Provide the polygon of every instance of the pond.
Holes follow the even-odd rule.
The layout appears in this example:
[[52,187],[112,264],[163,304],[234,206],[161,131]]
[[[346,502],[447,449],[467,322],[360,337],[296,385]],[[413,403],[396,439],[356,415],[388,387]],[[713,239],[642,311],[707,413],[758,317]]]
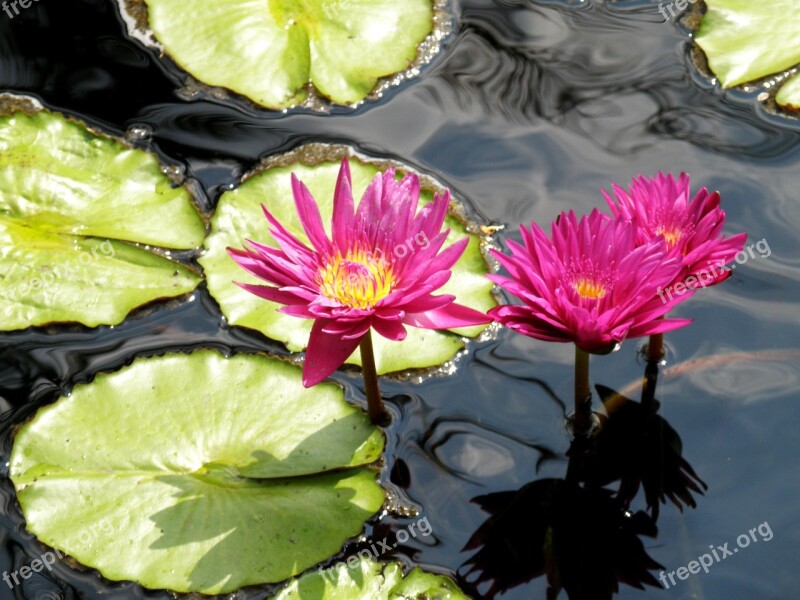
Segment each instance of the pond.
[[[0,13],[0,90],[34,96],[45,105],[117,136],[136,130],[164,162],[198,183],[199,209],[211,215],[218,199],[260,160],[315,141],[351,145],[367,155],[403,162],[449,186],[478,222],[500,226],[499,241],[520,240],[518,225],[536,221],[544,226],[566,209],[586,213],[605,204],[599,191],[614,182],[626,185],[637,173],[689,172],[693,190],[703,186],[721,193],[728,235],[745,230],[760,250],[737,267],[729,281],[704,291],[674,310],[674,316],[694,319],[694,324],[666,335],[667,356],[656,390],[662,416],[682,440],[682,455],[708,490],[690,495],[697,507],[661,504],[656,535],[640,537],[647,553],[668,575],[710,553],[717,557],[709,568],[638,590],[625,567],[617,598],[787,599],[797,592],[796,549],[800,541],[798,456],[800,437],[793,421],[800,387],[799,339],[800,119],[777,113],[759,99],[760,89],[721,91],[695,63],[690,33],[681,23],[665,22],[654,1],[454,0],[457,25],[438,56],[416,78],[355,109],[336,107],[326,114],[303,108],[274,113],[235,99],[179,92],[183,76],[129,36],[116,4],[108,0],[41,0],[11,19]],[[385,377],[381,385],[391,416],[381,483],[402,504],[425,516],[428,535],[411,536],[381,556],[452,576],[469,597],[511,600],[547,597],[546,564],[529,559],[544,543],[536,524],[536,486],[510,496],[532,482],[566,477],[570,441],[564,418],[571,409],[573,350],[570,344],[547,344],[501,328],[496,336],[471,343],[453,375],[413,381]],[[0,334],[0,426],[2,433],[0,572],[13,572],[40,556],[45,548],[27,533],[7,470],[16,426],[75,385],[130,364],[135,358],[196,349],[287,354],[285,347],[257,333],[228,325],[203,283],[193,294],[138,310],[117,327],[56,325]],[[0,598],[168,599],[175,595],[105,578],[65,560],[33,585],[9,589],[0,581]],[[610,598],[609,554],[630,551],[602,544],[603,529],[586,517],[575,522],[577,548],[567,548],[561,575],[579,583],[575,598]],[[645,363],[635,352],[644,340],[627,340],[621,350],[593,361],[592,382],[635,396]],[[384,538],[393,540],[418,519],[392,512],[370,520],[361,540],[348,543],[339,559]],[[333,376],[351,398],[363,384],[354,374],[338,370]],[[478,572],[470,572],[479,546],[464,549],[479,529],[487,546]],[[274,588],[258,585],[227,596],[238,600],[264,598]],[[493,531],[481,530],[491,511],[515,501],[521,504],[497,520]],[[630,510],[645,510],[642,492]],[[641,459],[622,451],[619,459]]]

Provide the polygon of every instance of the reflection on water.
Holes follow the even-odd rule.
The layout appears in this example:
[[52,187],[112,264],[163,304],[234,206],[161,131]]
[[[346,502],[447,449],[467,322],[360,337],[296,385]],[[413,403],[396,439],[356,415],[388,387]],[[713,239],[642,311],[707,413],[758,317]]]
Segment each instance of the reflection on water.
[[[474,498],[473,502],[492,515],[473,534],[463,550],[479,550],[463,565],[468,568],[463,575],[481,597],[490,598],[544,574],[547,582],[546,599],[555,600],[563,588],[570,600],[611,599],[623,583],[643,590],[645,585],[660,586],[651,572],[665,568],[648,555],[639,536],[656,538],[660,504],[669,499],[681,512],[684,505],[695,508],[697,504],[692,494],[703,494],[707,487],[683,456],[680,436],[658,413],[660,403],[655,397],[659,366],[656,361],[648,361],[642,383],[641,404],[599,384],[596,388],[603,404],[599,431],[591,437],[574,436],[567,454],[569,458],[565,479],[546,478],[534,480],[515,492],[500,492]],[[649,513],[631,507],[641,486],[644,491],[644,500]]]
[[[695,183],[720,190],[731,230],[770,240],[771,257],[741,265],[725,285],[709,289],[678,308],[676,316],[696,318],[694,325],[667,336],[668,364],[659,383],[660,410],[630,400],[610,415],[596,454],[581,455],[587,465],[608,456],[615,459],[572,470],[582,486],[567,481],[569,440],[564,429],[564,403],[571,386],[570,349],[506,334],[476,346],[454,377],[411,384],[387,380],[385,389],[393,415],[383,481],[405,505],[418,508],[430,521],[433,533],[397,548],[394,555],[454,575],[479,598],[492,585],[504,600],[546,598],[560,587],[573,597],[607,597],[620,581],[618,598],[653,596],[786,600],[796,589],[793,540],[800,539],[796,502],[800,489],[794,458],[800,451],[795,419],[800,379],[798,364],[800,273],[796,234],[800,226],[800,125],[765,112],[752,92],[722,92],[692,68],[688,36],[678,27],[663,23],[655,3],[636,0],[613,2],[455,0],[454,9],[461,18],[443,53],[416,80],[355,111],[270,113],[224,100],[184,100],[176,93],[183,83],[151,53],[126,37],[113,2],[104,0],[38,1],[11,22],[0,16],[0,89],[28,93],[119,135],[128,130],[199,185],[201,209],[211,212],[220,194],[261,159],[311,141],[349,142],[368,154],[396,158],[449,184],[483,221],[513,225],[500,234],[514,239],[519,222],[548,222],[567,207],[585,212],[603,203],[598,189],[642,173],[689,171]],[[77,383],[146,355],[207,346],[227,351],[284,351],[260,335],[227,327],[203,286],[189,299],[142,311],[116,328],[55,327],[0,335],[0,424],[4,474],[14,426]],[[166,592],[146,592],[132,583],[113,583],[60,561],[44,577],[12,591],[13,598],[52,598],[168,599]],[[768,520],[775,537],[666,592],[651,588],[659,564],[671,571],[718,544]],[[0,571],[13,571],[47,551],[27,534],[9,481],[0,479]],[[623,386],[642,377],[633,343],[625,343],[621,351],[594,361],[594,377],[630,398],[638,392]],[[381,539],[408,524],[400,510],[367,527],[366,538]],[[628,422],[654,433],[631,453]],[[263,599],[266,588],[237,592],[236,600]],[[335,376],[350,392],[360,386],[358,378],[343,373]],[[533,545],[554,521],[559,533]],[[601,528],[603,539],[580,535],[590,527]],[[665,499],[696,508],[678,512]],[[593,522],[593,509],[609,516]],[[650,583],[645,593],[630,586]],[[524,549],[507,555],[509,544]]]
[[555,600],[563,589],[571,600],[612,598],[622,582],[640,589],[647,585],[657,587],[658,583],[651,571],[664,569],[648,555],[639,536],[656,537],[657,529],[651,518],[643,512],[632,514],[626,511],[610,491],[594,487],[582,487],[568,480],[556,479],[539,479],[528,484],[516,492],[495,493],[475,498],[473,502],[492,515],[473,535],[464,550],[480,548],[465,564],[464,579],[475,586],[480,597],[493,598],[536,577],[545,576],[547,583],[546,600]]
[[696,501],[692,494],[704,494],[707,486],[682,455],[683,444],[679,435],[665,419],[656,413],[661,404],[656,400],[636,402],[598,384],[597,390],[607,414],[602,419],[602,428],[589,447],[583,448],[573,442],[570,456],[582,454],[578,467],[580,480],[591,486],[602,487],[616,481],[620,482],[616,496],[629,508],[642,487],[647,508],[654,519],[658,518],[661,504],[668,500],[680,510],[685,506],[696,508]]

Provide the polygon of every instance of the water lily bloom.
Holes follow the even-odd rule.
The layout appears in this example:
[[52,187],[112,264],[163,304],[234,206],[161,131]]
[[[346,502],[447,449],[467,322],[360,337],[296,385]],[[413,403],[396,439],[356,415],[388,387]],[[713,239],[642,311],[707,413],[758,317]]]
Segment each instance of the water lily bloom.
[[394,168],[374,177],[356,208],[353,200],[349,162],[343,159],[334,193],[331,237],[326,234],[317,204],[305,185],[292,174],[292,190],[297,211],[310,245],[305,244],[278,222],[266,207],[262,207],[278,248],[248,240],[245,250],[228,249],[230,255],[243,268],[270,285],[238,284],[243,288],[263,298],[284,305],[279,311],[297,317],[314,320],[303,369],[303,383],[309,388],[333,373],[362,343],[362,360],[366,344],[369,355],[364,362],[365,379],[374,366],[367,364],[372,355],[370,329],[391,340],[404,340],[407,326],[434,329],[448,329],[487,323],[491,320],[484,314],[455,303],[453,295],[434,295],[450,278],[452,268],[467,246],[469,239],[463,239],[441,251],[449,230],[441,231],[450,201],[449,191],[436,195],[433,201],[418,209],[420,182],[412,173],[397,181]]
[[499,322],[525,335],[547,341],[574,342],[580,351],[592,353],[605,353],[625,339],[669,331],[689,324],[691,320],[662,318],[675,304],[691,295],[691,291],[663,303],[655,291],[674,280],[682,268],[681,260],[669,252],[663,236],[642,245],[637,244],[635,225],[627,221],[612,218],[596,210],[578,220],[574,212],[562,213],[552,225],[550,238],[535,222],[529,228],[521,227],[523,246],[509,239],[510,256],[494,250],[493,254],[511,276],[489,275],[490,279],[521,300],[522,305],[504,305],[493,308],[488,314]]
[[632,180],[629,191],[612,183],[615,200],[603,189],[603,194],[614,217],[631,221],[636,225],[636,239],[638,244],[645,244],[658,236],[663,236],[670,251],[683,260],[684,267],[673,284],[681,282],[690,287],[713,285],[725,280],[731,275],[731,271],[722,267],[731,262],[744,245],[747,235],[743,233],[727,238],[722,235],[726,217],[725,212],[720,207],[720,194],[702,187],[690,201],[690,183],[688,174],[682,172],[677,181],[673,175],[659,172],[654,178],[647,178],[640,174]]

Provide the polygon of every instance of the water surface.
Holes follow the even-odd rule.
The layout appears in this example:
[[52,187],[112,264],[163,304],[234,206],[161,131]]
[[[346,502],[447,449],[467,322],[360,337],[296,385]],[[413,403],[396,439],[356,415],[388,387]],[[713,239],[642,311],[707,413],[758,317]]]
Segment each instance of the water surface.
[[[765,239],[772,254],[740,264],[729,282],[702,292],[676,310],[676,316],[696,318],[694,325],[667,336],[669,367],[658,386],[661,412],[683,439],[683,453],[709,488],[695,509],[660,508],[657,538],[641,538],[649,555],[671,572],[766,521],[775,535],[666,590],[620,587],[619,598],[787,599],[796,593],[796,550],[800,537],[797,416],[800,271],[796,233],[800,227],[800,126],[797,121],[768,113],[756,99],[757,92],[722,92],[693,68],[687,31],[662,19],[654,2],[457,1],[453,8],[460,20],[441,55],[415,80],[356,110],[334,109],[329,116],[299,110],[273,114],[242,102],[180,95],[181,74],[127,36],[114,3],[104,0],[40,1],[11,21],[0,12],[0,90],[36,95],[44,103],[118,135],[136,126],[151,132],[152,149],[202,184],[201,210],[212,211],[220,193],[263,158],[312,141],[348,142],[367,154],[399,159],[449,184],[482,221],[510,225],[502,235],[519,240],[516,225],[534,220],[546,224],[563,209],[585,212],[603,203],[598,189],[642,173],[689,171],[695,184],[721,190],[730,234],[746,229],[752,242]],[[388,465],[381,479],[430,520],[433,535],[412,539],[392,554],[454,576],[476,598],[489,597],[486,585],[474,587],[464,577],[472,551],[461,551],[488,515],[474,499],[495,492],[514,491],[535,480],[565,477],[568,443],[562,420],[571,389],[572,351],[567,345],[547,344],[504,331],[495,340],[472,346],[456,376],[417,383],[386,382],[395,418],[389,430]],[[211,346],[227,352],[284,351],[258,334],[227,327],[203,285],[189,298],[138,312],[118,327],[56,326],[0,335],[0,403],[4,476],[14,426],[76,384],[147,355]],[[10,481],[0,480],[0,571],[14,570],[40,556],[45,549],[26,534]],[[62,563],[55,568],[62,598],[172,598],[171,594],[103,580],[94,571],[73,569]],[[593,361],[593,381],[619,390],[642,376],[634,340],[617,353]],[[518,585],[497,597],[512,600],[547,597],[543,576]],[[389,516],[368,525],[367,538],[378,539],[408,525],[413,519]],[[0,592],[0,598],[43,598],[48,582]],[[361,398],[359,378],[339,373],[334,377]],[[237,592],[235,599],[263,598],[263,588]]]

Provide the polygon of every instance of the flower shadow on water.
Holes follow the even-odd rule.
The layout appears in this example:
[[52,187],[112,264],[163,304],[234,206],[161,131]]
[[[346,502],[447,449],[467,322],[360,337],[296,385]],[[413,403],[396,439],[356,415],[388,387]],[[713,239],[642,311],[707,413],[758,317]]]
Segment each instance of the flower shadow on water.
[[464,564],[470,568],[463,576],[478,575],[471,583],[476,586],[491,581],[491,587],[480,596],[489,598],[545,574],[548,582],[547,600],[555,600],[563,588],[571,600],[611,598],[617,590],[620,581],[641,589],[646,585],[658,586],[658,582],[649,571],[663,567],[647,555],[639,535],[655,537],[658,528],[644,511],[631,515],[607,489],[584,487],[563,479],[542,479],[531,482],[515,492],[493,493],[472,500],[492,515],[472,536],[463,550],[480,549]]
[[684,505],[696,508],[696,501],[692,494],[703,494],[708,488],[682,455],[682,441],[676,430],[657,412],[660,406],[658,401],[640,403],[629,399],[608,388],[598,385],[597,390],[609,416],[602,417],[603,425],[593,444],[579,462],[580,468],[579,478],[588,485],[601,487],[620,480],[620,485],[617,495],[627,509],[642,487],[647,507],[654,520],[658,518],[660,505],[669,499],[680,511]]
[[[492,582],[480,597],[489,598],[543,575],[547,577],[547,600],[555,600],[563,589],[570,600],[610,600],[618,591],[620,582],[643,590],[647,586],[661,587],[652,572],[664,568],[647,554],[640,536],[656,537],[660,504],[669,499],[680,510],[685,506],[697,507],[693,493],[703,494],[707,487],[683,456],[680,436],[658,412],[660,404],[654,397],[657,368],[650,364],[645,376],[642,403],[635,402],[604,386],[596,386],[607,414],[600,416],[601,428],[592,438],[575,437],[567,453],[569,464],[566,479],[543,479],[532,481],[516,491],[494,493],[472,499],[490,516],[473,534],[463,550],[477,550],[463,565],[462,578],[475,588]],[[648,511],[631,512],[630,507],[641,487]],[[619,486],[616,491],[607,487],[618,480]]]

